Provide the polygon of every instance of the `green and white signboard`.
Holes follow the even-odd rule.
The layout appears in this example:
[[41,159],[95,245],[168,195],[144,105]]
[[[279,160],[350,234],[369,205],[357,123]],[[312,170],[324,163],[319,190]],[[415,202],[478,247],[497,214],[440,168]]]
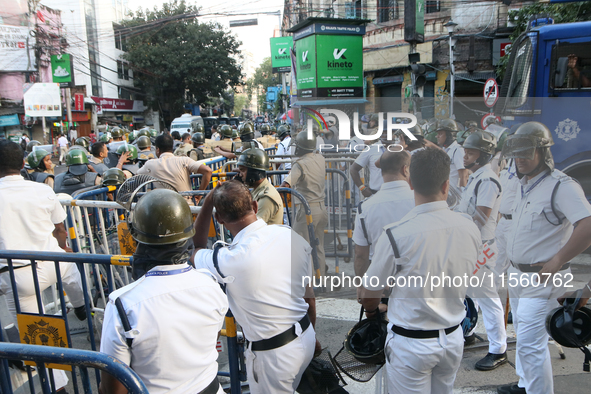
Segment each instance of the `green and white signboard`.
[[342,24],[316,23],[294,32],[296,53],[297,94],[299,98],[323,98],[327,97],[342,98],[363,97],[363,36],[366,27],[361,26]]
[[293,40],[291,36],[285,37],[275,37],[270,39],[271,52],[272,70],[273,73],[277,73],[290,72],[291,63],[290,50],[293,46]]
[[71,59],[69,54],[63,54],[59,55],[51,55],[52,77],[52,81],[55,83],[60,83],[60,86],[64,86],[61,84],[69,84],[73,82],[72,67]]

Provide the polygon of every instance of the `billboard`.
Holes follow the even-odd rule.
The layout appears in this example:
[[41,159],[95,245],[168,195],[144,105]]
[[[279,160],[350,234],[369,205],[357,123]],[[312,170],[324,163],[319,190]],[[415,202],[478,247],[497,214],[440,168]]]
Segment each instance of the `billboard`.
[[312,35],[297,41],[296,47],[296,63],[297,85],[297,91],[298,97],[305,98],[315,97],[317,84],[316,77],[316,36]]
[[44,116],[51,117],[61,117],[60,87],[58,83],[36,83],[32,84],[28,83],[23,85],[24,95],[24,106],[26,115],[32,117],[40,117]]
[[[52,79],[53,82],[67,85],[72,82],[72,68],[71,59],[69,54],[62,54],[58,55],[51,55],[51,59]],[[65,87],[64,85],[60,86]]]
[[317,35],[316,40],[317,62],[317,92],[316,97],[361,97],[363,93],[363,37],[359,35]]
[[290,49],[293,45],[293,41],[291,36],[286,37],[278,37],[270,38],[272,69],[273,73],[289,72],[291,64],[290,55]]
[[404,41],[416,43],[424,43],[424,16],[425,0],[404,0]]
[[35,39],[29,36],[29,50],[27,55],[27,47],[26,42],[28,35],[28,28],[25,26],[13,26],[0,24],[0,71],[36,71],[35,56],[33,49],[35,46]]

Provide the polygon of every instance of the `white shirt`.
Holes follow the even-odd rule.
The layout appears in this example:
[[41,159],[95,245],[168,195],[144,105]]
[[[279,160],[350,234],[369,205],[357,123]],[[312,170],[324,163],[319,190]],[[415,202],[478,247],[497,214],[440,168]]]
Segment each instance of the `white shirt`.
[[515,199],[518,192],[520,193],[520,182],[517,176],[516,171],[514,160],[511,161],[508,167],[500,172],[500,176],[499,177],[503,192],[501,199],[501,203],[499,208],[499,212],[506,215],[511,214]]
[[[53,234],[56,224],[63,222],[67,216],[53,190],[47,184],[27,181],[19,175],[0,177],[0,250],[13,250],[59,252],[63,252]],[[13,261],[15,266],[31,264],[29,261]],[[6,266],[6,260],[0,260],[0,267]]]
[[[509,259],[517,264],[532,264],[549,261],[568,241],[574,229],[573,224],[584,218],[591,216],[591,207],[580,185],[560,171],[554,170],[550,175],[546,170],[529,181],[525,175],[520,181],[520,185],[515,200],[510,230],[507,239],[507,254]],[[557,224],[558,220],[551,210],[551,196],[554,188],[559,179],[562,179],[554,200],[558,216],[564,220],[561,225],[555,226],[549,223],[545,217]]]
[[382,174],[380,169],[375,164],[376,162],[381,156],[385,150],[384,146],[381,141],[378,140],[377,142],[369,146],[367,150],[362,152],[359,156],[354,162],[363,168],[369,168],[369,173],[370,177],[369,182],[369,187],[375,191],[379,190],[383,182]]
[[[355,222],[355,226],[352,238],[356,245],[365,246],[370,245],[369,260],[373,256],[375,245],[378,239],[383,232],[384,227],[400,220],[415,206],[414,194],[407,182],[402,180],[384,183],[376,194],[365,200],[360,204],[361,212],[356,215]],[[363,220],[367,234],[366,238],[361,221]]]
[[[287,136],[285,139],[278,143],[276,153],[276,155],[286,155],[293,154],[291,151],[290,145],[291,141],[291,137]],[[283,169],[291,169],[291,164],[290,162],[286,162],[281,165],[282,170]]]
[[451,160],[450,171],[450,185],[458,187],[459,185],[459,175],[458,170],[465,169],[463,162],[464,150],[462,146],[457,143],[455,140],[448,148],[444,148]]
[[[490,208],[491,212],[485,224],[481,229],[482,241],[488,241],[495,238],[495,232],[502,191],[499,189],[498,185],[490,179],[494,179],[500,183],[498,178],[492,169],[490,164],[487,164],[480,168],[470,175],[466,186],[463,190],[461,199],[456,209],[459,212],[465,213],[474,218],[477,214],[476,207],[479,206]],[[475,188],[479,183],[477,196]]]
[[[450,211],[445,200],[415,206],[402,220],[384,230],[390,228],[401,258],[395,258],[392,245],[385,231],[381,236],[376,245],[373,261],[366,274],[380,278],[380,285],[365,287],[370,290],[382,290],[388,276],[406,277],[407,281],[406,286],[394,286],[389,298],[388,317],[390,323],[410,330],[436,330],[451,327],[462,322],[466,314],[463,302],[467,291],[465,283],[434,287],[431,292],[431,277],[444,275],[451,277],[470,277],[481,246],[480,232],[474,223],[464,215]],[[419,282],[415,285],[408,276],[421,276],[427,285],[421,287]]]
[[65,136],[61,136],[58,140],[57,142],[59,147],[67,147],[68,145],[68,141],[66,137]]
[[303,298],[302,276],[312,276],[311,247],[303,238],[286,226],[276,225],[267,225],[261,218],[237,233],[231,245],[219,250],[218,261],[220,271],[226,278],[222,278],[213,264],[213,251],[202,249],[195,256],[195,267],[206,268],[227,285],[226,290],[232,312],[243,329],[246,336],[251,342],[270,338],[289,329],[307,313],[308,305]]
[[[104,317],[100,351],[115,357],[132,367],[146,385],[150,393],[197,393],[204,389],[214,378],[218,371],[216,343],[218,334],[223,324],[228,305],[226,297],[215,280],[208,272],[192,269],[184,273],[162,276],[144,276],[135,282],[110,294]],[[128,349],[124,330],[114,302],[118,296],[121,300],[134,335],[132,349]],[[188,264],[156,266],[148,272],[188,269]]]

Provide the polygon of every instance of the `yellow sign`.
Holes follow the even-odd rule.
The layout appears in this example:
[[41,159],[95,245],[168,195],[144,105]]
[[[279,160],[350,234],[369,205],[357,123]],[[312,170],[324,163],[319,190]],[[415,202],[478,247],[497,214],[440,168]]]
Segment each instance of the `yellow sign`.
[[[18,314],[17,319],[19,330],[21,343],[36,345],[59,347],[68,348],[67,337],[67,332],[63,318],[42,316],[36,315]],[[46,368],[59,369],[70,371],[72,370],[71,365],[53,364],[46,363]],[[25,361],[26,365],[34,366],[36,362]]]
[[135,252],[137,244],[133,238],[130,232],[128,227],[127,222],[121,221],[117,227],[117,231],[119,242],[121,254],[124,255],[131,256]]
[[132,122],[133,120],[133,119],[132,115],[123,115],[122,118],[123,121],[126,122]]

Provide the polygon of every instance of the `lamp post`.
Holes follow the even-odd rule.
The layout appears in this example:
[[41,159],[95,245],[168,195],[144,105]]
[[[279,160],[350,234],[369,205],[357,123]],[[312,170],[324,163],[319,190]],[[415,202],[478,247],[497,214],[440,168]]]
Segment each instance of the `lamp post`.
[[454,59],[453,46],[454,48],[453,39],[453,35],[455,27],[459,24],[454,22],[450,19],[444,26],[447,29],[449,37],[449,51],[450,73],[451,73],[450,80],[450,104],[449,108],[450,114],[450,118],[455,119],[454,112],[454,102],[455,80]]

